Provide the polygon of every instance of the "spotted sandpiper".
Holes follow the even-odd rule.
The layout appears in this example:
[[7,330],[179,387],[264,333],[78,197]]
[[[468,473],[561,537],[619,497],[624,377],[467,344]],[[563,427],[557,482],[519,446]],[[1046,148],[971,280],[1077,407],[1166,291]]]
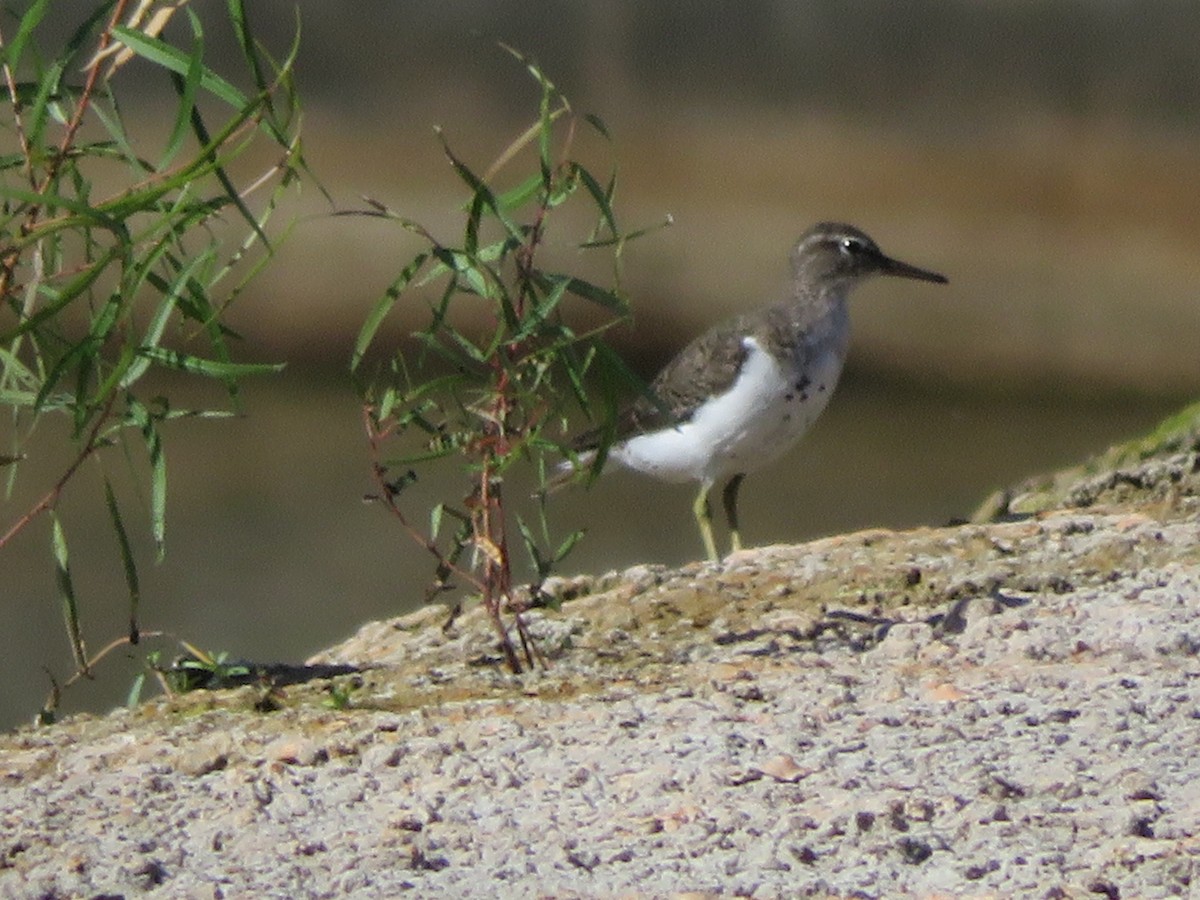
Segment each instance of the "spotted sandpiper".
[[[609,457],[625,467],[671,482],[698,481],[701,487],[692,506],[709,559],[718,560],[712,528],[709,494],[718,480],[728,478],[722,495],[733,551],[741,549],[736,496],[746,473],[772,462],[793,446],[826,406],[843,368],[850,332],[847,299],[852,289],[870,276],[880,274],[946,284],[945,276],[889,258],[863,231],[846,224],[823,222],[812,227],[797,241],[790,255],[791,279],[784,300],[719,324],[689,343],[651,382],[648,393],[620,414]],[[593,462],[603,434],[598,429],[581,436],[575,443],[577,467]],[[574,470],[572,463],[563,463],[564,474]]]

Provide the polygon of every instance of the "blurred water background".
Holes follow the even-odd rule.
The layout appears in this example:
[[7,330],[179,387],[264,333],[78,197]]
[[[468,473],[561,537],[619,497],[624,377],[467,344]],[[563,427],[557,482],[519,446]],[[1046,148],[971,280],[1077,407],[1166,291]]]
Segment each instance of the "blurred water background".
[[[299,3],[304,39],[299,65],[307,158],[342,209],[373,196],[451,240],[464,194],[431,131],[438,124],[461,156],[482,170],[532,119],[538,89],[497,40],[532,54],[580,110],[598,113],[611,129],[621,176],[616,208],[627,224],[650,224],[672,214],[675,224],[629,247],[624,270],[636,324],[613,335],[621,352],[646,376],[709,322],[776,297],[791,241],[814,220],[832,218],[860,224],[892,255],[948,274],[949,288],[878,282],[861,290],[853,304],[855,334],[848,371],[832,405],[795,453],[746,481],[742,503],[745,537],[754,544],[799,540],[856,528],[937,524],[968,513],[990,490],[1024,475],[1065,464],[1147,428],[1200,389],[1200,55],[1200,6],[1184,0],[1083,0],[790,2],[406,2]],[[346,372],[351,345],[364,314],[418,243],[380,221],[335,217],[315,190],[290,210],[305,220],[233,314],[251,357],[288,361],[284,375],[243,384],[245,415],[232,421],[183,421],[167,433],[170,482],[167,558],[155,565],[142,520],[130,522],[143,572],[142,625],[254,660],[298,660],[371,619],[396,614],[418,603],[431,567],[383,512],[360,501],[371,486],[359,407]],[[693,490],[620,474],[554,498],[554,524],[589,531],[566,569],[593,572],[645,562],[680,563],[701,556],[689,509]],[[49,522],[41,522],[3,552],[5,639],[0,659],[0,728],[29,717],[49,688],[43,666],[60,678],[71,671],[49,554]],[[97,484],[80,481],[63,499],[87,638],[93,649],[120,633],[126,593]],[[103,709],[120,700],[143,651],[103,664],[96,682],[71,689],[65,709]],[[61,469],[66,452],[26,463],[4,519],[7,524],[42,493]],[[282,53],[294,27],[293,2],[263,0],[251,8],[262,39]],[[414,490],[416,504],[462,492],[449,466]],[[167,85],[147,82],[140,116],[154,134]],[[204,15],[217,69],[223,40],[216,1],[192,4]],[[386,340],[399,341],[421,321],[416,303],[391,322]],[[569,246],[556,246],[566,266],[588,265]]]

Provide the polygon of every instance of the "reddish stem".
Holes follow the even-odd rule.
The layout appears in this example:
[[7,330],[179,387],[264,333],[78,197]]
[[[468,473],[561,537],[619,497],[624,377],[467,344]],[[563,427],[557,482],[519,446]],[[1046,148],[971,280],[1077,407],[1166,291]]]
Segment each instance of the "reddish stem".
[[26,527],[39,515],[54,507],[66,485],[86,459],[96,452],[100,446],[98,439],[100,431],[107,421],[117,397],[116,393],[112,393],[92,427],[82,448],[76,457],[45,496],[16,521],[0,539],[0,550],[13,538]]

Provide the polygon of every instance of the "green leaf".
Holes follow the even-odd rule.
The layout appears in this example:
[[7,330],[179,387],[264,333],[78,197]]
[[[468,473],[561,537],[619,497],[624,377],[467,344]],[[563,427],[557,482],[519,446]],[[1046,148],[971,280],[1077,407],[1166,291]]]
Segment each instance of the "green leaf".
[[496,200],[499,207],[506,212],[519,208],[529,202],[538,193],[542,186],[542,179],[540,175],[534,175],[515,187],[501,194]]
[[136,347],[130,343],[123,343],[119,348],[117,359],[105,377],[97,387],[91,401],[92,407],[99,407],[106,402],[112,391],[116,390],[122,383],[125,375],[136,359]]
[[478,363],[485,364],[487,361],[487,355],[474,343],[461,334],[458,330],[451,327],[444,327],[439,333],[448,336],[452,342],[456,345],[472,360]]
[[122,122],[116,113],[107,111],[103,105],[93,104],[88,111],[98,119],[110,136],[111,140],[87,146],[88,155],[101,158],[114,158],[134,165],[148,176],[155,172],[153,164],[139,157],[132,145]]
[[139,356],[165,367],[200,375],[223,379],[281,372],[287,363],[233,363],[201,358],[193,355],[161,347],[149,347],[143,346],[137,350]]
[[[422,342],[423,350],[431,350],[437,352],[444,352],[436,338],[437,334],[443,326],[452,300],[457,294],[458,283],[456,279],[449,279],[446,284],[439,303],[431,308],[432,315],[430,324],[425,330],[414,335],[418,340]],[[418,360],[418,366],[424,366],[426,356],[423,351]],[[458,360],[451,354],[448,359],[457,364]]]
[[436,133],[441,141],[444,154],[450,162],[455,171],[464,182],[470,187],[474,194],[505,228],[509,235],[521,240],[521,229],[511,220],[500,206],[491,190],[484,181],[480,178],[455,155],[450,148],[441,129],[436,129]]
[[59,231],[77,229],[83,226],[99,226],[121,237],[128,238],[125,228],[118,218],[106,214],[101,208],[80,200],[50,191],[37,192],[18,187],[9,183],[0,183],[0,198],[9,199],[52,209],[60,208],[73,212],[74,216],[58,218],[51,223],[45,223],[14,243],[22,246],[33,242],[30,236],[35,235],[41,237]]
[[165,554],[165,525],[167,490],[167,467],[165,453],[157,429],[152,427],[144,435],[149,453],[151,465],[151,530],[160,563]]
[[391,414],[398,399],[398,393],[393,385],[386,386],[380,399],[377,405],[377,413],[375,414],[379,420],[387,419]]
[[70,59],[65,56],[56,60],[40,76],[38,90],[32,102],[23,114],[25,127],[27,131],[27,142],[32,147],[39,147],[43,145],[45,128],[52,111],[51,105],[55,97],[59,95],[62,75]]
[[431,378],[405,392],[402,403],[412,406],[429,395],[441,392],[451,392],[464,380],[460,374],[451,374]]
[[[142,340],[142,348],[157,348],[172,313],[177,307],[183,292],[197,269],[213,259],[215,251],[210,246],[195,256],[184,268],[177,272],[170,284],[166,284],[155,278],[150,279],[162,290],[164,294],[148,324]],[[154,361],[151,356],[138,352],[121,375],[120,387],[127,388],[138,381]]]
[[5,46],[0,48],[0,61],[15,70],[22,64],[25,46],[34,32],[45,16],[50,4],[50,0],[36,0],[23,15],[19,26],[11,41]]
[[528,554],[539,579],[546,577],[549,573],[550,563],[542,557],[538,547],[536,538],[522,517],[518,515],[517,520],[523,544]]
[[597,115],[591,113],[587,113],[582,117],[598,132],[604,137],[611,141],[611,135],[605,122]]
[[[257,87],[260,92],[266,93],[268,88],[257,50],[248,21],[248,12],[242,0],[227,0],[227,7],[230,21],[233,25],[243,57],[250,68]],[[296,40],[299,37],[297,29]],[[290,67],[285,64],[286,69]]]
[[543,201],[548,208],[553,209],[567,202],[575,193],[579,184],[579,178],[577,172],[568,168],[564,176],[557,179],[548,185]]
[[[260,223],[243,200],[240,192],[224,168],[223,161],[216,158],[214,152],[203,154],[204,158],[211,160],[211,171],[225,190],[225,195],[241,214],[243,219],[251,228],[268,251],[272,250],[271,244]],[[209,132],[198,107],[193,104],[190,110],[189,118],[192,130],[201,145],[207,147],[222,147],[227,139],[214,141]],[[237,121],[249,115],[251,110],[260,105],[257,100],[242,109],[240,114],[232,121]]]
[[146,672],[139,672],[133,679],[129,690],[126,695],[125,702],[125,707],[131,709],[139,705],[146,681]]
[[[551,152],[554,120],[562,113],[570,111],[570,107],[565,98],[560,95],[554,85],[546,76],[537,63],[511,46],[501,43],[500,46],[525,66],[527,70],[538,83],[542,90],[539,106],[539,116],[537,128],[537,134],[539,146],[539,165],[542,184],[548,193],[553,182],[553,165]],[[559,108],[551,111],[552,102],[556,98],[559,102]]]
[[0,390],[18,389],[20,393],[35,392],[40,382],[40,377],[24,364],[12,350],[0,346]]
[[418,253],[404,268],[399,275],[388,287],[383,295],[376,302],[363,324],[356,339],[350,366],[351,372],[356,371],[383,321],[401,295],[429,258],[428,253]]
[[129,624],[131,640],[135,644],[138,632],[137,617],[140,595],[140,585],[136,564],[116,498],[109,479],[105,477],[104,482],[106,504],[117,540],[130,600]]
[[575,399],[581,410],[590,417],[590,404],[584,382],[584,377],[596,353],[595,345],[589,345],[581,359],[577,353],[574,347],[568,345],[561,349],[560,361],[567,375]]
[[539,162],[543,181],[546,191],[550,193],[553,183],[553,173],[554,169],[551,155],[553,136],[553,122],[550,109],[554,90],[553,86],[535,65],[530,65],[530,70],[541,83],[542,87],[542,94],[539,107]]
[[602,188],[588,170],[577,164],[573,166],[573,170],[580,179],[598,207],[611,234],[615,236],[619,234],[613,211],[611,206],[612,192]]
[[156,547],[159,560],[163,558],[165,551],[165,523],[167,488],[167,476],[166,459],[155,416],[139,401],[131,397],[128,400],[128,414],[131,421],[141,430],[146,447],[151,467],[151,531]]
[[593,347],[604,380],[609,381],[616,380],[619,384],[621,389],[631,389],[653,401],[659,402],[651,391],[646,381],[635,373],[619,355],[613,349],[603,342],[596,342]]
[[[507,236],[501,240],[485,246],[477,251],[475,258],[478,262],[493,263],[502,260],[515,249],[522,244],[521,240],[511,236]],[[438,256],[439,251],[449,254],[452,261],[454,251],[443,247],[434,240],[430,254],[439,259],[421,279],[415,282],[415,286],[422,287],[428,285],[446,273],[459,271],[453,261],[449,264],[440,260]]]
[[94,317],[87,335],[68,349],[58,360],[44,379],[35,402],[35,410],[43,410],[50,395],[68,372],[74,369],[77,374],[75,394],[76,432],[81,431],[86,417],[91,413],[95,405],[87,396],[87,389],[91,376],[96,372],[99,349],[108,337],[122,309],[121,297],[118,291],[102,305]]
[[202,26],[199,19],[192,9],[187,10],[192,29],[194,40],[187,70],[183,74],[172,72],[171,80],[179,99],[176,117],[165,149],[157,168],[164,171],[181,148],[195,109],[196,97],[204,70],[203,60],[204,50],[204,39]]
[[602,288],[585,280],[570,276],[551,276],[555,277],[566,277],[569,283],[567,289],[570,293],[597,304],[618,315],[626,315],[628,311],[628,302],[614,291]]
[[73,656],[77,669],[82,672],[87,672],[86,653],[82,637],[76,596],[71,575],[68,546],[66,536],[56,512],[51,511],[52,533],[52,548],[55,565],[56,583],[63,612]]
[[614,246],[621,247],[629,242],[674,224],[674,219],[671,214],[667,214],[662,221],[653,224],[622,235],[603,239],[589,241],[579,245],[584,249],[600,248]]
[[467,221],[464,236],[464,251],[469,256],[474,256],[478,247],[478,236],[480,221],[486,202],[484,192],[476,191],[469,206]]
[[562,561],[574,548],[585,535],[584,530],[577,530],[568,535],[555,551],[553,561],[556,564]]
[[535,302],[526,309],[524,318],[520,321],[514,321],[511,326],[515,329],[510,341],[521,341],[536,335],[543,338],[548,337],[547,330],[566,331],[558,326],[548,326],[546,320],[552,315],[567,292],[569,278],[548,278],[550,288],[543,296],[535,298]]
[[[156,38],[151,37],[140,31],[118,25],[113,28],[113,35],[134,53],[170,71],[186,76],[191,66],[191,58],[180,50]],[[200,87],[235,108],[241,109],[247,106],[249,101],[237,88],[207,67],[203,67],[200,78]]]
[[51,299],[48,303],[32,315],[26,317],[15,327],[0,335],[0,343],[7,343],[28,332],[34,331],[44,322],[52,319],[67,306],[86,292],[105,270],[122,252],[124,248],[115,245],[92,262],[86,269],[66,284],[56,293],[45,291]]
[[494,276],[490,277],[490,272],[485,265],[470,265],[461,272],[472,292],[483,298],[492,298],[497,292],[494,287],[499,282],[494,280]]

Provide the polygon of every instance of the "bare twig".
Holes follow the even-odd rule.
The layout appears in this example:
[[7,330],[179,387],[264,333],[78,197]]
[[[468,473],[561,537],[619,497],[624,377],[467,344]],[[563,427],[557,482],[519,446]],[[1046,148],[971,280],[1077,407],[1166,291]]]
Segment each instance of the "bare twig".
[[[85,661],[84,666],[78,669],[61,684],[50,674],[52,689],[42,707],[42,714],[53,713],[59,707],[62,692],[84,678],[92,679],[92,668],[113,651],[120,647],[132,645],[137,642],[132,640],[130,635],[124,635],[113,640]],[[167,633],[158,631],[141,632],[139,638],[154,638],[163,637]]]
[[107,422],[118,393],[112,392],[93,425],[81,449],[75,458],[47,493],[14,523],[0,539],[0,550],[39,515],[51,509],[56,505],[60,495],[81,465],[100,448],[99,433]]
[[484,583],[466,570],[455,564],[431,539],[412,524],[396,502],[395,492],[388,483],[386,467],[382,463],[382,443],[394,430],[394,424],[387,424],[380,428],[376,426],[371,405],[367,404],[363,407],[364,424],[372,456],[372,473],[379,492],[370,499],[381,501],[387,510],[395,517],[413,540],[435,558],[439,569],[456,574],[470,583],[479,591],[484,591]]

